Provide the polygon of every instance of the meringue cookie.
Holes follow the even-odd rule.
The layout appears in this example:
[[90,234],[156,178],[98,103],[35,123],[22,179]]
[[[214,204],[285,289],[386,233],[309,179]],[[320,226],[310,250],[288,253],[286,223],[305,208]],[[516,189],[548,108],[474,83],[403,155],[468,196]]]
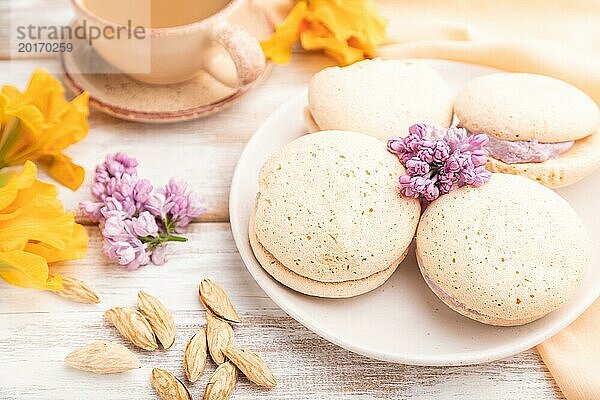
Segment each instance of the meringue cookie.
[[552,188],[563,187],[577,182],[600,168],[600,142],[597,138],[600,125],[600,111],[594,101],[580,90],[560,80],[541,75],[518,73],[496,73],[473,79],[460,91],[455,101],[454,109],[460,125],[472,133],[486,133],[490,138],[490,157],[488,167],[492,171],[526,176]]
[[321,130],[345,130],[365,133],[384,141],[391,137],[408,136],[408,128],[415,123],[424,123],[448,128],[452,121],[453,98],[446,84],[436,72],[424,62],[374,59],[359,62],[347,67],[330,67],[319,72],[312,78],[309,86],[308,105],[305,115],[307,126],[310,132]]
[[405,171],[398,159],[387,151],[385,144],[368,135],[342,131],[325,131],[301,137],[288,144],[270,158],[261,169],[254,221],[250,225],[250,239],[258,260],[268,273],[287,286],[303,293],[325,297],[349,297],[374,289],[386,281],[406,255],[407,250],[414,237],[420,214],[419,200],[400,196],[397,177]]
[[463,315],[486,324],[504,326],[521,325],[535,320],[555,310],[568,301],[580,283],[591,258],[592,246],[591,241],[580,219],[568,203],[553,191],[525,177],[503,174],[493,174],[490,182],[480,188],[464,187],[453,191],[430,204],[422,216],[417,232],[416,252],[422,274],[429,287],[448,306]]

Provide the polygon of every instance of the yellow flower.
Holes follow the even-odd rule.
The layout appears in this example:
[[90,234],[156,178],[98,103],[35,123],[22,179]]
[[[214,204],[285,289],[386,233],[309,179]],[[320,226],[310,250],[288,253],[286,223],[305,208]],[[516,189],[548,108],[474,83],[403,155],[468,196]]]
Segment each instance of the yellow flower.
[[57,290],[62,289],[62,278],[58,275],[50,277],[48,263],[84,258],[87,252],[88,238],[86,230],[74,220],[74,212],[65,212],[61,203],[57,198],[57,191],[55,186],[36,180],[37,170],[36,165],[27,160],[21,173],[6,172],[0,174],[0,277],[11,284],[23,287],[40,289]]
[[0,169],[7,166],[20,165],[29,160],[34,161],[51,176],[62,184],[74,190],[82,184],[85,174],[83,167],[73,164],[73,161],[61,152],[72,144],[78,142],[86,136],[89,129],[87,118],[89,114],[88,105],[88,94],[84,93],[69,102],[64,97],[64,89],[61,83],[43,69],[36,69],[25,92],[21,92],[13,86],[4,86],[0,94]]
[[334,58],[339,65],[348,65],[366,58],[373,58],[376,54],[376,48],[385,38],[385,31],[388,21],[379,16],[375,5],[372,0],[299,0],[284,21],[276,27],[275,33],[266,41],[260,42],[266,56],[276,63],[288,63],[291,57],[291,49],[294,44],[299,41],[305,50],[322,50],[328,55]]

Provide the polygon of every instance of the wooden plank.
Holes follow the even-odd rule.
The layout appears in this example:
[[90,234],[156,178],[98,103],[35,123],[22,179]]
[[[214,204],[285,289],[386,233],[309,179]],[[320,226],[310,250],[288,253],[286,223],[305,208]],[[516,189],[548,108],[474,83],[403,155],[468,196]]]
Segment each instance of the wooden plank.
[[[248,139],[267,117],[281,104],[304,88],[313,74],[328,64],[329,60],[319,55],[299,57],[295,63],[285,66],[276,66],[271,75],[265,82],[235,104],[219,113],[199,120],[176,124],[156,125],[125,122],[93,110],[90,120],[90,132],[87,138],[67,150],[74,160],[85,168],[87,173],[85,184],[76,193],[61,187],[61,198],[68,208],[76,209],[79,201],[91,198],[90,188],[95,166],[103,160],[106,154],[121,151],[136,157],[140,163],[140,175],[151,178],[156,185],[164,185],[171,176],[188,181],[191,188],[205,196],[208,212],[199,220],[204,221],[228,221],[228,204],[229,186],[235,165]],[[36,66],[43,66],[52,71],[60,71],[57,60],[20,60],[0,63],[0,74],[3,83],[10,83],[24,89],[30,74]]]
[[[266,296],[249,275],[238,255],[227,223],[193,224],[188,235],[191,242],[172,246],[171,262],[161,267],[151,266],[132,272],[106,262],[100,252],[101,241],[96,228],[88,227],[91,236],[89,256],[84,260],[59,266],[57,270],[83,278],[98,291],[103,300],[99,305],[82,305],[69,302],[52,294],[15,288],[0,282],[0,399],[63,399],[102,398],[139,399],[156,398],[149,381],[151,367],[162,367],[183,378],[182,355],[187,340],[205,321],[204,311],[197,298],[197,285],[202,277],[209,277],[220,283],[229,293],[243,318],[243,324],[235,329],[237,344],[258,350],[272,367],[279,381],[278,387],[270,391],[259,389],[241,377],[233,399],[370,399],[375,398],[402,399],[429,398],[450,399],[563,399],[536,352],[529,351],[508,359],[488,364],[464,367],[414,367],[375,361],[346,351],[321,339],[286,315]],[[136,293],[140,288],[156,295],[173,311],[178,331],[175,347],[170,350],[151,352],[139,351],[128,344],[102,318],[102,311],[113,306],[135,306]],[[62,360],[71,350],[95,339],[107,339],[126,344],[138,355],[143,365],[141,370],[113,376],[99,376],[67,368]],[[190,386],[194,398],[199,398],[213,366],[210,362],[207,372],[200,382]]]
[[[228,221],[228,204],[229,186],[235,165],[248,139],[266,118],[271,113],[281,104],[304,88],[313,74],[332,62],[321,55],[295,57],[295,62],[286,66],[276,66],[266,81],[242,98],[239,102],[217,114],[191,122],[162,125],[141,124],[122,121],[93,110],[90,119],[90,133],[85,140],[69,148],[66,153],[86,169],[87,177],[84,185],[76,193],[61,187],[60,196],[67,208],[76,209],[80,201],[89,199],[94,167],[102,161],[106,154],[123,151],[137,158],[140,163],[140,174],[149,177],[157,186],[165,184],[171,176],[187,180],[191,188],[202,194],[206,201],[208,212],[198,221]],[[69,21],[72,15],[70,2],[66,0],[52,0],[48,2],[37,0],[19,1],[11,0],[14,20],[23,23],[41,18],[46,24],[63,25]],[[22,59],[0,62],[0,84],[12,84],[24,89],[32,71],[38,66],[46,68],[56,75],[61,73],[60,63],[55,59]],[[0,49],[5,49],[8,42],[0,40]],[[90,222],[80,218],[83,223]],[[30,9],[37,9],[31,14]]]

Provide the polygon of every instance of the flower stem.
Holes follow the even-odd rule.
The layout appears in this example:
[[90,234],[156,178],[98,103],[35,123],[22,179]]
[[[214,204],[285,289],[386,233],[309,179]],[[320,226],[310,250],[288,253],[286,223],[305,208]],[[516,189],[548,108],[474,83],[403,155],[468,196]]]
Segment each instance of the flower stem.
[[165,241],[180,242],[187,242],[188,239],[184,237],[180,236],[170,235],[165,237]]

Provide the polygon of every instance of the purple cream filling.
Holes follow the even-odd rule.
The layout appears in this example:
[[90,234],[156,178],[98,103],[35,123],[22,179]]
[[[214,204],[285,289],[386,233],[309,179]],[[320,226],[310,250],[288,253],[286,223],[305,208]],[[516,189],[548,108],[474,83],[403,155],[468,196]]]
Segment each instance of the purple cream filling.
[[461,310],[464,315],[474,315],[485,318],[489,318],[488,316],[477,311],[467,307],[462,303],[458,301],[447,293],[438,285],[431,279],[425,270],[422,263],[421,257],[417,254],[416,256],[418,265],[421,273],[424,279],[427,284],[436,295],[449,306],[451,305],[456,311]]
[[537,141],[515,141],[501,140],[489,135],[489,144],[487,147],[490,156],[507,164],[526,163],[540,163],[559,156],[572,148],[575,142],[571,141],[555,143],[541,143]]

